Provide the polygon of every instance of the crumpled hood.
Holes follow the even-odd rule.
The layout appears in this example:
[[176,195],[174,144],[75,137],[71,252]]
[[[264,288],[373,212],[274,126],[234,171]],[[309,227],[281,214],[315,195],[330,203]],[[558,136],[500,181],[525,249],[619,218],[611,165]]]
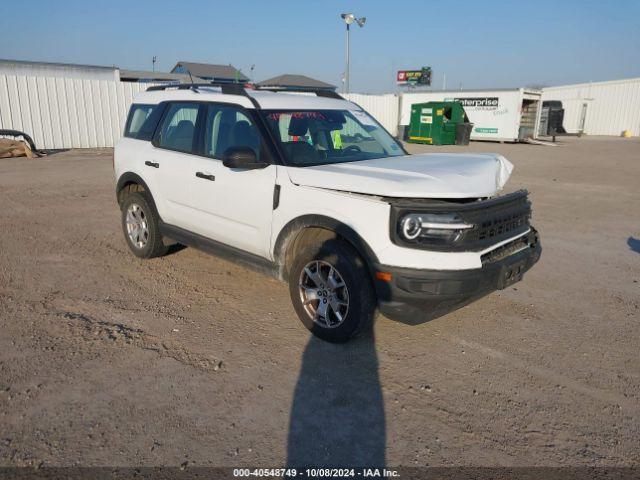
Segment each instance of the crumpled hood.
[[287,171],[293,184],[343,191],[391,197],[432,198],[464,198],[493,196],[504,187],[513,169],[513,165],[500,154],[463,154],[435,153],[429,154],[398,156],[338,164],[307,167],[288,167]]

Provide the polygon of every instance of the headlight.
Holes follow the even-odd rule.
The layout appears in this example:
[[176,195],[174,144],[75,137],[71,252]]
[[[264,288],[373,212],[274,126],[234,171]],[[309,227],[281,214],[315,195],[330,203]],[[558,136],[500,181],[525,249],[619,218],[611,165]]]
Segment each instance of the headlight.
[[463,230],[473,228],[473,225],[465,223],[457,214],[447,213],[440,214],[422,213],[411,213],[403,216],[399,222],[398,229],[400,237],[405,241],[413,243],[432,243],[439,244],[455,242],[460,236]]

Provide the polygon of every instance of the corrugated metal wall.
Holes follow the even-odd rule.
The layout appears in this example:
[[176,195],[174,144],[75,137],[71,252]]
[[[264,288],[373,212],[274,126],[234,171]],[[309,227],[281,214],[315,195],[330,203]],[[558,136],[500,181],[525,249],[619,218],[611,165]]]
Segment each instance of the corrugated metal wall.
[[[112,147],[120,137],[129,107],[135,94],[147,88],[149,84],[53,77],[0,75],[0,128],[21,130],[31,135],[39,149]],[[625,130],[630,130],[634,136],[640,136],[640,78],[625,80],[544,88],[542,100],[561,100],[565,109],[564,127],[571,133],[577,133],[580,129],[584,115],[584,133],[592,135],[619,135]],[[359,94],[349,94],[345,97],[357,103],[370,113],[393,135],[397,135],[400,97],[394,94],[373,95]]]
[[342,94],[345,98],[356,103],[369,113],[393,135],[397,135],[399,107],[399,97],[394,94],[371,95],[365,94],[353,94]]
[[46,149],[112,147],[122,134],[126,116],[134,94],[147,88],[150,84],[143,84],[96,80],[87,80],[70,78],[34,77],[0,75],[0,128],[21,130],[29,134],[34,140],[37,147]]
[[6,60],[0,59],[0,75],[16,76],[73,78],[95,80],[120,81],[119,70],[117,67],[103,67],[79,65],[67,64],[60,64],[41,62],[29,62]]
[[[0,75],[0,128],[24,131],[34,139],[37,147],[43,149],[112,147],[121,136],[128,111],[134,95],[151,85],[125,82],[53,77]],[[357,103],[374,116],[394,136],[397,132],[398,97],[392,94],[376,95],[350,94],[348,98]]]
[[565,111],[563,127],[570,133],[579,133],[584,115],[584,133],[591,135],[612,135],[619,136],[625,130],[630,130],[634,136],[640,136],[640,78],[633,79],[552,87],[543,89],[543,101],[550,100],[561,100]]

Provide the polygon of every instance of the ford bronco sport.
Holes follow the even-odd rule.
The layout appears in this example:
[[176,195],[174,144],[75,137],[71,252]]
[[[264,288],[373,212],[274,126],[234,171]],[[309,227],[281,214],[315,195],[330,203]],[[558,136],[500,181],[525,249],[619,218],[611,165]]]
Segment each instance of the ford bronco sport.
[[474,299],[517,282],[539,258],[541,249],[535,229],[530,225],[531,208],[526,190],[498,196],[514,167],[498,154],[409,154],[381,125],[361,108],[334,93],[300,94],[246,89],[239,85],[185,85],[174,87],[152,87],[134,97],[122,138],[114,152],[117,200],[121,208],[123,233],[132,252],[141,259],[163,255],[171,241],[209,251],[287,280],[293,305],[304,326],[322,339],[339,343],[370,327],[376,308],[390,318],[415,323],[443,314]]

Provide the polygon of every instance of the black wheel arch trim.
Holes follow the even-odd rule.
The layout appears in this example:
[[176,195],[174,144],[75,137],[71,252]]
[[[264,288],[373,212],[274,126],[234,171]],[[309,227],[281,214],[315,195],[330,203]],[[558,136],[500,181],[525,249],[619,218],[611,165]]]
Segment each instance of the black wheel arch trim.
[[281,229],[276,240],[273,252],[276,263],[280,265],[284,274],[286,249],[293,239],[292,234],[296,232],[300,232],[307,228],[322,228],[332,231],[351,244],[365,261],[370,272],[373,275],[375,271],[374,265],[378,263],[377,257],[371,248],[363,238],[351,227],[331,217],[315,214],[309,214],[292,219]]
[[146,183],[138,174],[131,172],[124,172],[119,178],[117,182],[116,189],[116,200],[120,206],[120,202],[119,195],[122,190],[127,184],[134,183],[141,185],[147,193],[146,197],[154,213],[159,220],[161,220],[151,191]]

